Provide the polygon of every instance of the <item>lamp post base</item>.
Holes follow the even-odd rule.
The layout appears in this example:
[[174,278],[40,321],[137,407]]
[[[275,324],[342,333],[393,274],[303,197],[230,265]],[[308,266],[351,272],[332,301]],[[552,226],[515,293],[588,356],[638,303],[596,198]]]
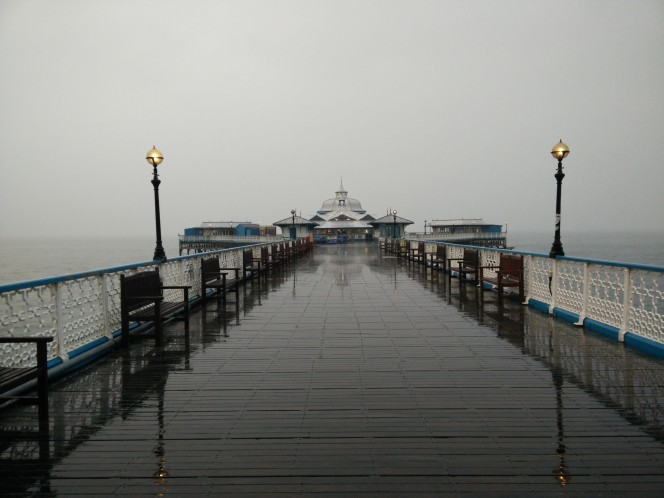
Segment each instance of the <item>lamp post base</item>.
[[565,256],[565,254],[561,243],[559,242],[554,242],[551,248],[549,255],[550,258],[555,258],[559,256]]
[[167,259],[165,252],[162,246],[161,245],[157,245],[154,252],[153,261],[165,262]]

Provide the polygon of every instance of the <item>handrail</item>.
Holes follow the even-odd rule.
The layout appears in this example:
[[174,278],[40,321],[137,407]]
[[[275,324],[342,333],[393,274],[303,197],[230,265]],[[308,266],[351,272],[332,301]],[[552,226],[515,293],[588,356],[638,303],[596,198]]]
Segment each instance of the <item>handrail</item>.
[[[425,241],[426,252],[435,252],[438,245],[444,246],[446,258],[462,258],[465,247],[480,251],[480,265],[485,266],[496,266],[501,254],[518,254],[524,256],[525,292],[525,304],[624,342],[629,343],[659,356],[664,356],[664,267],[572,257],[551,258],[545,254],[431,241]],[[422,243],[422,239],[403,239]],[[381,238],[380,243],[384,243],[387,238]]]
[[[191,285],[190,302],[200,301],[200,259],[218,257],[221,268],[242,266],[242,251],[251,248],[255,257],[260,257],[261,247],[269,244],[259,243],[172,258],[164,262],[144,262],[22,282],[0,285],[0,334],[4,337],[30,337],[53,336],[54,340],[48,347],[49,366],[64,369],[92,354],[96,354],[118,341],[120,336],[120,276],[135,273],[144,269],[159,267],[162,280],[165,286]],[[14,344],[1,344],[0,349],[0,366],[15,367],[33,366],[33,355],[27,353],[25,347]],[[165,297],[176,294],[178,290],[168,290]],[[285,241],[289,246],[295,242]]]

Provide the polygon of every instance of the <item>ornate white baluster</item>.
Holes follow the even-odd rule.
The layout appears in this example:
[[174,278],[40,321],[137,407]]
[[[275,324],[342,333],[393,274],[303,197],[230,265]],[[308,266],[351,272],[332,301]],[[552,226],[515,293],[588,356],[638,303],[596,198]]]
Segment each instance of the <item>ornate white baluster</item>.
[[624,277],[623,294],[623,313],[622,322],[619,333],[619,341],[624,343],[624,335],[628,330],[632,296],[631,287],[631,272],[630,268],[624,268],[623,271]]
[[587,311],[588,296],[589,290],[589,263],[584,263],[583,285],[582,306],[578,321],[574,324],[577,326],[583,326]]
[[62,289],[63,283],[60,282],[55,284],[55,301],[56,315],[55,319],[56,323],[56,331],[57,355],[63,359],[69,356],[64,352],[63,347],[65,339],[63,332],[63,304]]
[[109,321],[109,308],[108,289],[108,285],[107,281],[108,277],[108,274],[103,274],[101,277],[102,306],[103,322],[103,334],[110,340],[112,340],[112,334],[110,330]]
[[530,299],[531,289],[533,288],[532,281],[534,271],[532,265],[532,258],[530,255],[526,255],[524,259],[524,270],[527,276],[525,280],[526,293],[525,298],[522,304],[527,305]]

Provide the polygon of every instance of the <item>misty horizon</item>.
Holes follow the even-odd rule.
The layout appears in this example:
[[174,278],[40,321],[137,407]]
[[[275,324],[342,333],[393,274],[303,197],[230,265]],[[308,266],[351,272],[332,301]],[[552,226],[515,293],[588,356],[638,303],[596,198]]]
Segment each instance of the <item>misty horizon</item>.
[[510,231],[554,230],[556,163],[549,151],[561,138],[572,150],[563,163],[562,230],[650,230],[663,231],[664,139],[664,3],[655,0],[606,2],[456,1],[226,1],[170,2],[5,0],[0,7],[0,232],[4,237],[43,236],[150,236],[154,231],[153,173],[144,156],[154,144],[166,158],[159,167],[162,234],[166,237],[206,221],[250,221],[267,225],[289,216],[291,208],[310,216],[335,192],[341,176],[349,196],[359,200],[370,215],[382,216],[390,207],[414,222],[409,231],[423,232],[424,219],[478,218],[507,226]]

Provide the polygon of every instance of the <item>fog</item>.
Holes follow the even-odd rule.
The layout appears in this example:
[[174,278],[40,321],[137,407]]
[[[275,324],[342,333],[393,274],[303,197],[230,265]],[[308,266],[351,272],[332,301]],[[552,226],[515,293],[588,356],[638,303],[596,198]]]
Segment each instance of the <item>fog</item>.
[[291,208],[309,217],[337,190],[342,176],[345,189],[377,218],[391,207],[415,223],[409,229],[421,231],[425,219],[482,218],[489,223],[507,223],[513,231],[554,231],[556,163],[549,151],[560,138],[572,149],[564,164],[562,230],[629,228],[664,230],[662,190],[664,178],[664,2],[660,1],[388,1],[171,1],[3,0],[0,4],[0,230],[3,237],[52,235],[105,236],[153,235],[154,199],[146,153],[154,144],[166,157],[159,167],[162,232],[165,240],[205,221],[251,221],[268,225],[289,216]]

